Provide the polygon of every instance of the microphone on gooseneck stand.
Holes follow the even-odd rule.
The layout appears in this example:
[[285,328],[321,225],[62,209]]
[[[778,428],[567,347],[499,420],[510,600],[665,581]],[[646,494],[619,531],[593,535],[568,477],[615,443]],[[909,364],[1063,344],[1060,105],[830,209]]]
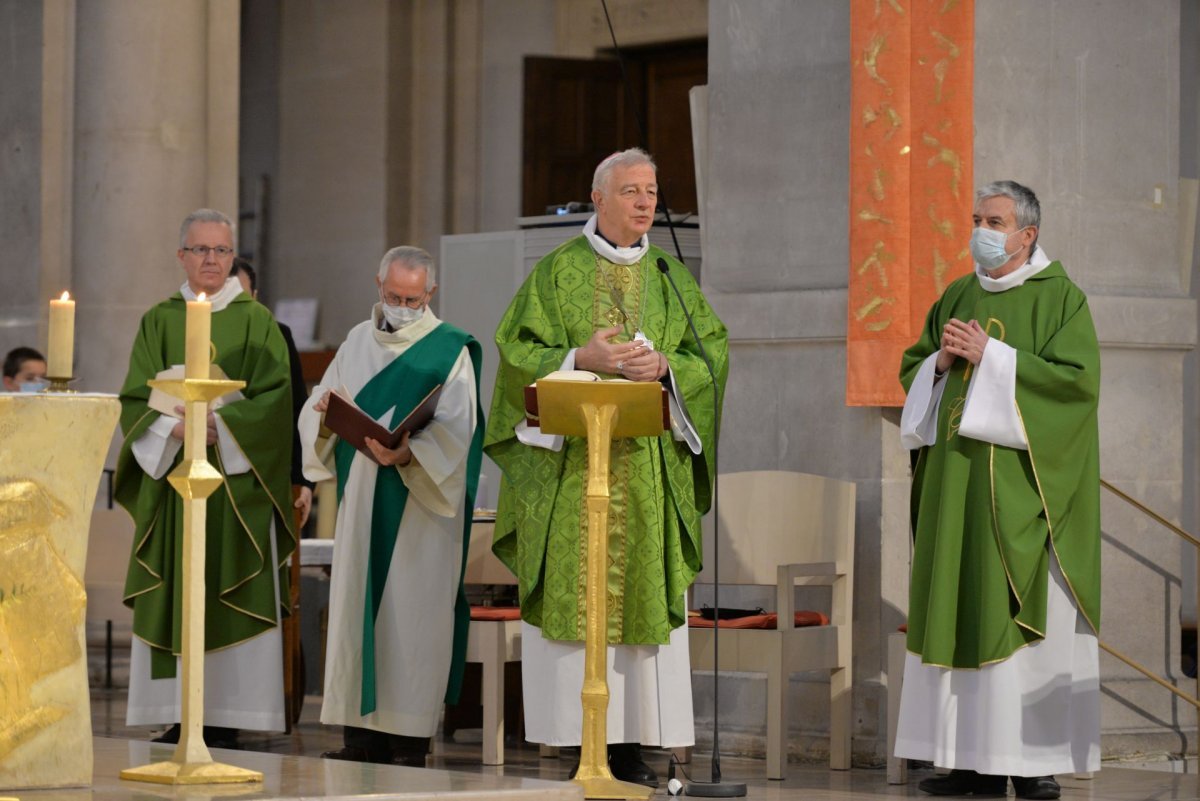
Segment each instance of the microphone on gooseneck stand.
[[[714,460],[713,495],[713,582],[714,591],[713,662],[713,689],[714,705],[713,744],[710,782],[688,781],[684,789],[686,796],[703,797],[741,797],[747,794],[745,783],[722,783],[720,763],[719,736],[719,673],[718,668],[719,652],[718,647],[720,612],[719,597],[719,473],[718,448],[719,432],[715,431],[713,439]],[[718,417],[720,404],[718,384],[712,364],[694,324],[693,318],[671,274],[666,259],[659,257],[656,264],[674,291],[711,380],[714,403],[714,422]]]

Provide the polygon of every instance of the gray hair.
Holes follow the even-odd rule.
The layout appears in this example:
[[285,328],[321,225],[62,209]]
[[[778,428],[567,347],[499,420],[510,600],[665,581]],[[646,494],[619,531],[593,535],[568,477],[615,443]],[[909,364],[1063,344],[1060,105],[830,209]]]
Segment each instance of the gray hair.
[[236,227],[232,220],[225,214],[216,210],[204,208],[192,212],[184,218],[180,228],[179,245],[181,249],[187,246],[187,235],[191,226],[196,223],[218,223],[226,225],[230,229],[231,239],[236,235]]
[[[975,205],[988,198],[998,196],[1007,197],[1013,201],[1015,220],[1019,230],[1033,225],[1040,232],[1040,203],[1035,193],[1027,187],[1011,180],[991,182],[975,190]],[[1037,247],[1037,238],[1036,234],[1031,246],[1031,251]]]
[[432,290],[436,284],[436,270],[433,258],[428,252],[421,248],[410,246],[397,246],[386,252],[381,261],[378,274],[379,281],[386,279],[389,269],[393,264],[397,264],[403,269],[414,271],[421,269],[426,270],[426,292]]
[[646,164],[657,172],[657,167],[651,156],[640,148],[635,147],[614,153],[603,160],[596,168],[593,179],[592,190],[603,194],[607,192],[612,172],[618,167],[631,167]]

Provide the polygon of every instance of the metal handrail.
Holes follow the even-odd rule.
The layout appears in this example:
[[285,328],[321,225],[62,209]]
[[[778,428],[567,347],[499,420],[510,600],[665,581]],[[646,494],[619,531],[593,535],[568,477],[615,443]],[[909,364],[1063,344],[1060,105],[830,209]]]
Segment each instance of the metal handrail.
[[[1200,540],[1180,527],[1105,480],[1100,479],[1101,486],[1192,545],[1200,549]],[[1107,652],[1165,688],[1195,707],[1200,715],[1200,700],[1182,691],[1148,668],[1109,645],[1100,639],[1098,644]],[[1197,585],[1197,613],[1200,614],[1200,553],[1196,561],[1198,566]],[[1200,659],[1198,659],[1197,680],[1197,695],[1200,696]]]

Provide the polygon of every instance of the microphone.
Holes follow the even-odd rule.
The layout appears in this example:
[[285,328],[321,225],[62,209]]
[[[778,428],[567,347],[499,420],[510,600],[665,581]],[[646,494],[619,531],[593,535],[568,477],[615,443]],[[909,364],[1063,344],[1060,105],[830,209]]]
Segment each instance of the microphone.
[[670,273],[669,266],[665,258],[659,257],[656,263],[657,268],[666,277],[678,300],[692,334],[696,342],[699,353],[713,382],[714,394],[714,416],[716,413],[718,404],[717,389],[717,382],[711,361],[706,352],[694,324],[692,316],[684,300],[678,287]]
[[[713,748],[711,763],[711,778],[710,782],[690,781],[684,787],[686,796],[705,797],[743,797],[747,792],[745,783],[723,783],[721,776],[719,742],[719,651],[718,647],[720,614],[719,597],[719,473],[718,448],[719,432],[714,432],[713,445],[714,456],[713,497],[714,534],[713,539],[714,615],[713,638],[713,683],[714,703]],[[660,256],[656,262],[657,269],[664,275],[674,291],[712,382],[714,406],[714,420],[717,419],[720,404],[718,384],[712,364],[694,324],[692,316],[676,283],[670,273],[669,263]]]

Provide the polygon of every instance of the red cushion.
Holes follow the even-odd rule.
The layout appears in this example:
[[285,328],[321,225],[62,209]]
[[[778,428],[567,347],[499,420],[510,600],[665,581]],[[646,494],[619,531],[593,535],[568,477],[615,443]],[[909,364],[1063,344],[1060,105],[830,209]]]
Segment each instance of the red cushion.
[[[764,614],[754,615],[732,619],[720,620],[720,627],[734,629],[776,629],[777,616],[774,612]],[[813,611],[798,611],[794,613],[795,627],[803,627],[829,625],[829,619],[825,614]],[[688,626],[700,628],[714,628],[713,621],[702,618],[697,614],[688,617]]]
[[470,618],[477,621],[508,621],[521,619],[520,609],[516,607],[498,607],[472,606]]

